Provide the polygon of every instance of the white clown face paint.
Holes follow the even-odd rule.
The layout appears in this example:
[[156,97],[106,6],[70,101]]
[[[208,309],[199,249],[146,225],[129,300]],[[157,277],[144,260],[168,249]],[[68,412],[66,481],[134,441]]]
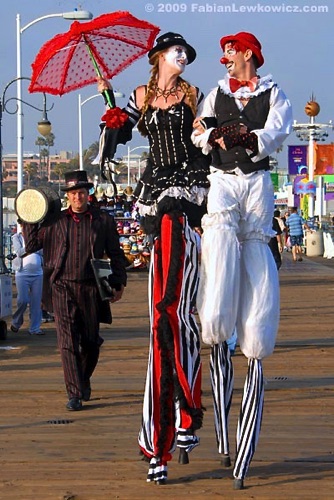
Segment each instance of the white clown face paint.
[[183,72],[188,61],[187,52],[185,48],[181,46],[175,46],[168,48],[164,54],[165,61],[172,67],[176,68],[181,72]]

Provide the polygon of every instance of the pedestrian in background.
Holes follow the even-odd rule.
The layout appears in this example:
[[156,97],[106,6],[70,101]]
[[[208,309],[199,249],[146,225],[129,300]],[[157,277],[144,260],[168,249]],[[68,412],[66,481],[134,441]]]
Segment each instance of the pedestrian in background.
[[284,250],[286,250],[288,252],[291,247],[290,242],[288,229],[286,223],[286,221],[289,216],[289,212],[287,211],[285,211],[283,216],[279,217],[282,222],[284,226],[283,234]]
[[25,312],[29,304],[29,334],[34,335],[45,335],[41,329],[42,311],[41,307],[43,276],[43,264],[42,251],[38,251],[34,253],[26,254],[25,244],[22,232],[20,231],[12,236],[13,251],[16,255],[13,261],[12,266],[15,273],[15,281],[17,292],[17,309],[14,313],[12,318],[11,331],[17,333],[23,324]]
[[302,250],[304,235],[304,228],[310,231],[310,228],[304,219],[298,213],[297,207],[292,207],[290,215],[286,221],[286,224],[288,228],[292,251],[293,262],[302,261]]
[[282,238],[282,230],[278,220],[280,213],[278,210],[275,210],[273,220],[273,230],[276,234],[270,240],[268,244],[270,249],[272,253],[276,264],[277,270],[279,270],[282,264],[282,253],[284,248]]

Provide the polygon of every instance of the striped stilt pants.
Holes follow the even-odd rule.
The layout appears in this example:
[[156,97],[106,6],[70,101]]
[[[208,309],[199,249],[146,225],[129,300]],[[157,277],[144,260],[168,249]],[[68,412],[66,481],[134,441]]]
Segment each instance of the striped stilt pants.
[[248,360],[248,371],[244,386],[243,397],[241,405],[237,430],[236,449],[236,456],[235,465],[233,473],[235,478],[240,479],[244,479],[246,475],[258,442],[261,426],[263,410],[264,396],[264,383],[262,365],[262,361],[253,358]]
[[229,455],[228,422],[228,418],[232,400],[234,375],[233,374],[233,366],[229,349],[226,342],[211,346],[210,363],[210,372],[211,384],[214,406],[214,418],[217,444],[218,450],[220,454]]
[[[261,360],[251,358],[248,362],[248,371],[244,386],[243,397],[241,405],[237,430],[235,467],[233,473],[235,478],[244,479],[246,475],[257,445],[260,433],[263,410],[264,396],[264,386],[262,364]],[[233,389],[233,370],[232,363],[226,343],[213,345],[211,349],[210,364],[210,372],[214,406],[215,426],[218,451],[226,455],[229,455],[228,422],[228,418],[232,399]]]
[[167,214],[162,217],[160,237],[156,240],[152,251],[149,284],[150,336],[150,347],[143,408],[142,424],[138,439],[141,450],[150,461],[148,481],[157,481],[167,477],[167,464],[176,445],[189,451],[199,443],[194,431],[201,426],[202,413],[201,402],[201,371],[199,330],[192,309],[195,303],[198,280],[198,253],[195,236],[184,218]]

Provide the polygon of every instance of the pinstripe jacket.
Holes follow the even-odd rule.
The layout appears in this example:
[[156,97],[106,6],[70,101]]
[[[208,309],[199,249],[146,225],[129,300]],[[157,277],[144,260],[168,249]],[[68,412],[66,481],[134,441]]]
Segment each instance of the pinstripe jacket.
[[[52,299],[51,294],[52,286],[56,280],[61,278],[68,247],[67,239],[68,229],[68,209],[61,212],[60,217],[55,223],[47,227],[43,227],[38,224],[29,224],[23,223],[22,227],[26,246],[26,253],[32,253],[43,248],[44,264],[43,269],[44,273],[43,288],[43,305],[47,310],[52,311]],[[126,272],[125,268],[126,262],[124,254],[119,244],[119,237],[114,219],[106,213],[91,207],[89,209],[92,216],[90,238],[91,242],[87,242],[93,250],[95,258],[102,258],[106,255],[110,258],[113,270],[113,278],[121,284],[126,286]],[[100,308],[100,322],[111,323],[111,316],[109,304],[101,301]]]

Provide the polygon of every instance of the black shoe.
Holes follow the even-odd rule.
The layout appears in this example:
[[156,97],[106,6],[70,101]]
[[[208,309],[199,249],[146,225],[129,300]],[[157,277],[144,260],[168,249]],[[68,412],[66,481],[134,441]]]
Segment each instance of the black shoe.
[[71,411],[78,411],[82,409],[82,404],[80,399],[76,397],[73,397],[72,399],[71,397],[66,405],[66,408]]
[[180,448],[179,454],[179,458],[178,460],[179,464],[183,464],[182,465],[190,463],[189,462],[189,457],[187,452],[184,448]]
[[17,328],[13,325],[12,324],[10,328],[13,333],[17,333],[19,330],[19,328]]
[[244,489],[244,483],[243,479],[239,479],[235,478],[234,480],[234,484],[233,489],[235,490],[239,490]]
[[89,379],[88,381],[83,382],[82,387],[82,400],[86,402],[90,400],[91,394],[91,387]]
[[223,455],[221,459],[221,464],[222,466],[227,468],[231,467],[231,460],[229,455],[227,454],[225,455]]
[[53,322],[54,322],[54,316],[51,314],[45,311],[43,311],[42,314],[42,323]]

